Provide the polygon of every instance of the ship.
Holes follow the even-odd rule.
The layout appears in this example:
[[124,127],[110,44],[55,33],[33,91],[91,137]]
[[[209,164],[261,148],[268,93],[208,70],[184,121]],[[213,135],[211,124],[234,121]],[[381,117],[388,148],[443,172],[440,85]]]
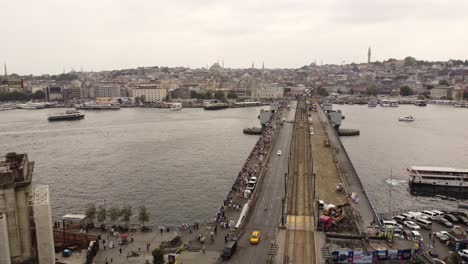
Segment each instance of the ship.
[[105,103],[107,104],[99,103],[82,103],[84,104],[79,104],[75,105],[75,108],[79,110],[118,110],[120,109],[120,105],[112,103]]
[[76,110],[69,110],[64,113],[54,113],[49,115],[48,118],[49,121],[59,121],[74,120],[78,120],[83,119],[85,115]]
[[380,101],[380,105],[383,107],[390,107],[390,102],[391,101],[384,99]]
[[368,107],[376,107],[377,105],[377,101],[373,100],[370,100],[368,103]]
[[468,169],[454,168],[448,167],[418,166],[412,166],[407,169],[409,176],[409,190],[411,194],[416,195],[428,196],[441,195],[458,198],[467,199],[468,197]]
[[418,100],[413,103],[417,106],[427,106],[427,104],[425,100]]
[[228,105],[225,103],[220,102],[216,101],[211,102],[207,103],[204,106],[204,110],[218,110],[228,108]]
[[22,104],[18,104],[15,106],[19,109],[43,109],[47,106],[43,103],[37,103],[30,101],[29,102]]
[[174,111],[179,110],[183,109],[182,108],[182,103],[171,103],[170,105],[170,109]]

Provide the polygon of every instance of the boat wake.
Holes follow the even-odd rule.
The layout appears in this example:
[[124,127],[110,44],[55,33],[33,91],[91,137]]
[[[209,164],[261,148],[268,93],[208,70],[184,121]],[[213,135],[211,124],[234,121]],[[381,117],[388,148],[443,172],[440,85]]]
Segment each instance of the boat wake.
[[394,186],[398,186],[403,184],[407,184],[407,180],[391,179],[387,179],[385,180],[386,184]]

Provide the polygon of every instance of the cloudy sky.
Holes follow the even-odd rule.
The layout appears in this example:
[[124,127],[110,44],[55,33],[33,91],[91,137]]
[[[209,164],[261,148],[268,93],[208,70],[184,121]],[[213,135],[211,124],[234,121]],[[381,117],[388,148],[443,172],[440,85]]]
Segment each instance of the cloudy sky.
[[368,45],[372,48],[374,60],[411,56],[427,60],[468,59],[468,0],[462,0],[238,0],[40,0],[0,0],[1,11],[0,40],[0,62],[6,61],[9,71],[24,74],[61,73],[63,69],[106,70],[158,65],[202,67],[224,59],[225,67],[250,67],[252,61],[259,67],[264,60],[266,67],[299,67],[314,61],[335,64],[366,61]]

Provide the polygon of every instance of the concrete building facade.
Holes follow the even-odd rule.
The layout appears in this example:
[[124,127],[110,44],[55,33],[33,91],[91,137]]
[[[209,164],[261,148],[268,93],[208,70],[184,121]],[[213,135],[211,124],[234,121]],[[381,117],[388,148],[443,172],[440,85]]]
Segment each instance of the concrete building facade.
[[114,86],[96,86],[94,90],[94,96],[97,98],[109,98],[120,97],[121,95],[120,91],[120,87]]
[[35,187],[34,198],[34,203],[33,208],[37,242],[37,252],[39,264],[55,264],[54,238],[53,237],[52,220],[49,195],[49,190],[48,185],[38,185]]
[[452,95],[453,87],[449,86],[439,85],[431,89],[430,94],[430,98],[433,99],[451,99],[452,97]]
[[1,250],[5,250],[5,248],[9,248],[11,260],[11,263],[21,263],[29,260],[33,258],[31,222],[31,217],[29,205],[29,197],[32,195],[31,186],[32,175],[34,167],[34,162],[30,162],[26,154],[7,153],[4,161],[0,161],[0,213],[4,216],[6,221],[2,221],[0,227],[6,225],[8,239],[1,241]]
[[167,94],[167,89],[162,89],[156,86],[138,86],[140,87],[134,89],[133,92],[133,96],[136,97],[144,97],[144,101],[152,103],[159,102],[163,101],[166,98]]

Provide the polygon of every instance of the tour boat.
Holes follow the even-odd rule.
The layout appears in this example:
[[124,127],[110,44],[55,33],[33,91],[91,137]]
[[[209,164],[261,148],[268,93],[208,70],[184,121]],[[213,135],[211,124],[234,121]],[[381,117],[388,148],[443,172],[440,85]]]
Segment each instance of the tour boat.
[[380,101],[380,105],[383,107],[389,107],[390,105],[390,101],[385,99]]
[[118,110],[120,109],[120,105],[112,103],[96,103],[92,102],[90,103],[86,103],[75,105],[76,110],[77,109],[84,110]]
[[399,105],[398,101],[394,100],[390,100],[390,107],[398,107]]
[[397,120],[402,121],[410,122],[415,121],[414,117],[412,116],[407,116],[403,117],[398,117],[400,118]]
[[41,109],[45,108],[45,104],[43,103],[37,103],[30,101],[29,102],[22,104],[17,104],[16,107],[20,109]]
[[174,111],[179,110],[183,109],[182,108],[182,103],[173,103],[170,105],[170,109]]
[[407,169],[409,176],[409,189],[411,194],[432,195],[445,195],[451,197],[464,198],[464,199],[468,198],[468,169],[454,168],[448,167],[418,166],[412,166]]

